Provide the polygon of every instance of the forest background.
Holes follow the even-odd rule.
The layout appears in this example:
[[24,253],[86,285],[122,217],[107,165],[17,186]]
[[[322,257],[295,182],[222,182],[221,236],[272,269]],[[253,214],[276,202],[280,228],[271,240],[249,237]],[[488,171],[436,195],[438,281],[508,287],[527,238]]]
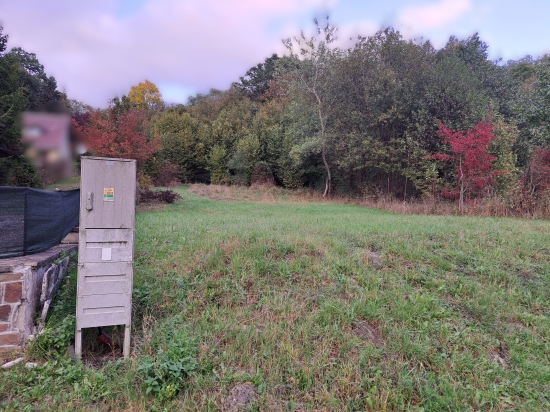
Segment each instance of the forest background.
[[488,45],[476,34],[464,40],[453,37],[438,51],[429,40],[407,40],[397,31],[389,27],[369,37],[357,37],[349,49],[336,46],[337,28],[315,21],[315,37],[304,34],[283,41],[289,53],[282,57],[273,55],[249,70],[227,90],[215,90],[190,97],[187,104],[166,105],[157,87],[147,80],[132,87],[126,95],[112,98],[107,109],[96,109],[70,98],[58,89],[54,77],[48,77],[35,55],[18,48],[7,49],[8,35],[0,32],[0,185],[41,186],[39,173],[25,158],[16,116],[24,110],[37,110],[49,101],[62,101],[71,111],[73,126],[88,138],[90,155],[136,158],[141,187],[172,185],[178,182],[235,185],[271,185],[291,189],[306,188],[328,197],[454,204],[458,212],[479,204],[514,215],[542,217],[550,215],[550,55],[505,62],[488,60]]

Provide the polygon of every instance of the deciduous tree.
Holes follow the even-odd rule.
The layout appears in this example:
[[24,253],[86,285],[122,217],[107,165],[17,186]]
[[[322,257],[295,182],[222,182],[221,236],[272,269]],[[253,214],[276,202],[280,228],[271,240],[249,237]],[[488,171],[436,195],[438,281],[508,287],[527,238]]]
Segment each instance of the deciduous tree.
[[447,197],[459,199],[459,210],[463,213],[465,197],[474,196],[481,193],[487,186],[493,183],[498,173],[493,167],[494,156],[487,152],[488,145],[495,139],[492,133],[493,128],[488,116],[484,121],[480,122],[468,131],[453,131],[440,122],[438,122],[439,129],[438,134],[442,141],[449,146],[449,153],[437,153],[430,156],[435,160],[451,162],[455,169],[455,182],[451,189],[444,188],[442,194]]
[[163,102],[162,97],[159,90],[156,85],[148,80],[143,81],[145,82],[140,82],[138,85],[132,86],[128,94],[128,97],[131,103],[137,107],[149,111],[153,111],[158,109],[163,106]]
[[[318,23],[317,19],[314,20],[319,41],[314,37],[307,39],[302,31],[300,40],[294,36],[294,43],[291,38],[283,40],[283,43],[290,53],[292,58],[300,60],[291,78],[290,87],[291,91],[299,95],[302,104],[308,105],[318,118],[317,125],[317,132],[315,136],[309,136],[301,145],[302,152],[316,151],[320,152],[324,168],[326,173],[323,197],[330,197],[332,190],[332,177],[331,168],[327,156],[329,141],[329,136],[327,132],[327,123],[331,114],[331,109],[335,107],[334,102],[335,98],[333,77],[339,75],[333,70],[336,66],[332,65],[340,52],[333,44],[337,39],[337,28],[330,25],[327,17],[327,23],[321,28]],[[298,53],[294,52],[294,45],[299,49]]]
[[160,137],[161,141],[162,149],[159,153],[162,163],[174,164],[178,166],[178,177],[183,182],[194,181],[197,173],[205,169],[206,165],[207,147],[206,143],[202,137],[207,133],[204,129],[206,126],[196,119],[191,117],[189,113],[179,113],[171,110],[162,114],[162,116],[156,120],[153,127],[154,133]]
[[264,63],[260,63],[248,70],[244,76],[240,78],[240,83],[238,83],[238,87],[245,91],[249,97],[255,100],[259,99],[267,90],[269,86],[269,82],[274,79],[276,68],[276,63],[279,58],[276,53],[272,55],[272,56],[266,59]]
[[105,110],[96,110],[91,113],[89,121],[85,131],[87,135],[91,151],[96,155],[108,157],[137,159],[138,171],[143,165],[159,148],[159,141],[158,136],[154,135],[148,138],[148,122],[146,114],[143,110],[136,109],[123,112],[117,113],[112,106]]

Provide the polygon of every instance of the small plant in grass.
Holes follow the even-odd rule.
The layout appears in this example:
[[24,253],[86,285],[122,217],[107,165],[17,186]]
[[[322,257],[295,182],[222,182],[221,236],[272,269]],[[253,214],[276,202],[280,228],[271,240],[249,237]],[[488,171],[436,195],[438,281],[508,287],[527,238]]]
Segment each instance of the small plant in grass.
[[61,323],[55,326],[49,326],[44,329],[43,333],[40,334],[33,343],[33,349],[35,350],[39,348],[43,351],[47,351],[51,349],[59,353],[63,353],[74,340],[76,321],[76,317],[73,315],[69,315],[61,321]]
[[139,365],[137,369],[138,376],[142,378],[142,383],[146,390],[146,394],[152,394],[162,401],[170,399],[174,396],[183,388],[184,380],[190,373],[197,369],[196,348],[195,342],[185,330],[169,330],[156,345],[156,353],[152,356],[143,356],[139,361]]

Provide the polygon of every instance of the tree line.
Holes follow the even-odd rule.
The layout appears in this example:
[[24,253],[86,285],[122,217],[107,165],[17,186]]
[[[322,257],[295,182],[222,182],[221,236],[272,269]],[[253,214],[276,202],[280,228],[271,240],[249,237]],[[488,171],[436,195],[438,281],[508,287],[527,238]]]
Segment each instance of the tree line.
[[[359,36],[349,48],[338,47],[336,27],[315,21],[316,33],[312,38],[303,34],[283,41],[289,52],[283,57],[273,55],[249,70],[227,90],[216,90],[190,97],[187,104],[165,105],[155,85],[147,81],[133,87],[126,96],[114,98],[106,110],[96,110],[69,100],[75,124],[88,136],[92,153],[101,155],[133,157],[137,159],[142,180],[151,179],[165,185],[173,181],[247,185],[254,184],[271,184],[289,188],[309,187],[328,196],[386,196],[405,200],[424,197],[457,200],[462,206],[469,201],[498,196],[518,208],[531,208],[548,202],[550,179],[550,56],[503,62],[488,59],[488,45],[476,34],[462,41],[452,36],[443,48],[437,49],[428,41],[405,40],[398,31],[388,27],[368,37]],[[13,50],[0,58],[17,60]]]

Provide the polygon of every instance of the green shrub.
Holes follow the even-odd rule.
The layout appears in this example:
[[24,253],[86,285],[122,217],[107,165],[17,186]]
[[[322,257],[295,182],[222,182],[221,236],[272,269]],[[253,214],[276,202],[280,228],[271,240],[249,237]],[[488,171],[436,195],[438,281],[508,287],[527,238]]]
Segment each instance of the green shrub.
[[21,186],[38,188],[42,186],[41,179],[37,170],[28,160],[23,157],[10,156],[8,157],[0,158],[0,185],[15,186]]
[[150,190],[151,184],[152,186],[152,181],[151,177],[145,174],[140,174],[137,180],[138,186],[139,189],[144,190]]

